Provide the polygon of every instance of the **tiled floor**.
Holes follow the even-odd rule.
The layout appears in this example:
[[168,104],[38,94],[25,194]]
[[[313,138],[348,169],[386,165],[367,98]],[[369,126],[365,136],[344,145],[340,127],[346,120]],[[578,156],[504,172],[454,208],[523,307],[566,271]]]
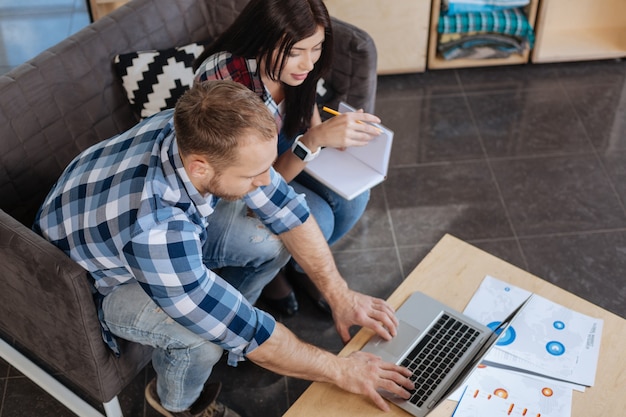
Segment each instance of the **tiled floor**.
[[[396,133],[389,176],[382,186],[375,187],[367,212],[355,229],[333,248],[339,268],[353,288],[385,298],[445,233],[450,233],[626,318],[626,61],[592,62],[435,71],[418,74],[379,77],[377,113]],[[84,5],[80,0],[0,0],[0,70],[4,72],[88,23]],[[280,416],[309,383],[275,375],[246,362],[236,369],[219,364],[212,377],[225,383],[221,399],[248,416]],[[0,359],[0,417],[72,416],[66,409]],[[302,312],[282,321],[305,340],[335,352],[343,347],[331,320],[316,310],[301,296]],[[119,396],[126,417],[158,415],[143,402],[143,387],[154,372],[149,367]]]

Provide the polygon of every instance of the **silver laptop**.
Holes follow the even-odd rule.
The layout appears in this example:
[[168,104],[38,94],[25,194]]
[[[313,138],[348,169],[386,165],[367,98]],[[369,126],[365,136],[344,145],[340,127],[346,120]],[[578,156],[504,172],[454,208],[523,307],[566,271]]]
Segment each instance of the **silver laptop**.
[[412,379],[417,386],[409,400],[405,400],[387,392],[380,392],[390,401],[417,417],[425,416],[459,387],[498,339],[500,334],[507,329],[510,323],[528,301],[528,299],[518,307],[493,330],[458,312],[421,292],[414,292],[396,312],[399,323],[397,335],[389,342],[378,336],[374,336],[361,350],[381,356],[383,360],[401,365],[413,371]]

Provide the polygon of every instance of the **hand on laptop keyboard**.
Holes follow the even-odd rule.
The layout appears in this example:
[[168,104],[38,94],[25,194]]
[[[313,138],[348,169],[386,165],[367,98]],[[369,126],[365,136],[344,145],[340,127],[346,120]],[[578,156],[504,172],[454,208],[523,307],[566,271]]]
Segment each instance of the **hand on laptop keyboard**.
[[367,396],[383,411],[389,411],[390,407],[378,391],[383,390],[407,400],[410,396],[409,390],[414,390],[415,385],[409,378],[412,374],[407,368],[384,361],[376,355],[360,351],[356,351],[345,357],[338,358],[339,365],[337,385],[347,391]]
[[335,294],[334,297],[328,299],[332,310],[337,330],[344,343],[347,343],[351,337],[349,331],[350,327],[357,325],[373,330],[377,334],[385,340],[389,340],[396,335],[399,322],[395,315],[394,309],[384,300],[347,289],[340,294]]

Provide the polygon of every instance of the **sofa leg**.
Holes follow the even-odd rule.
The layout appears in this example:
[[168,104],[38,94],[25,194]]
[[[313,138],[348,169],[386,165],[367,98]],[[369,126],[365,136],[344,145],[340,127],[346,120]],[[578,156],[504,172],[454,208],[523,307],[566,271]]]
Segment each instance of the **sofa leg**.
[[104,403],[103,404],[106,416],[107,417],[123,417],[123,416],[119,401],[117,396],[116,396],[108,402]]
[[[39,386],[77,415],[83,417],[103,417],[102,413],[97,410],[58,381],[45,371],[31,361],[10,345],[0,338],[0,356],[12,366]],[[107,417],[115,416],[120,417],[122,416],[117,397],[105,404],[105,411],[109,403],[114,410],[115,405],[110,404],[114,402],[117,404],[118,414],[109,414],[107,409]]]

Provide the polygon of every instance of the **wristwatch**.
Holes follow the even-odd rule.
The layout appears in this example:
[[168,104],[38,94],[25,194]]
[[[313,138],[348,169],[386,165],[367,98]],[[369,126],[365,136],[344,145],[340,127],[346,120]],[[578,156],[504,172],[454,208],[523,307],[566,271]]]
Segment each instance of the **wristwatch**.
[[314,159],[320,154],[321,148],[320,146],[316,152],[312,152],[309,148],[300,141],[303,135],[298,135],[295,140],[292,146],[292,151],[294,155],[295,155],[303,161],[306,162],[312,161]]

